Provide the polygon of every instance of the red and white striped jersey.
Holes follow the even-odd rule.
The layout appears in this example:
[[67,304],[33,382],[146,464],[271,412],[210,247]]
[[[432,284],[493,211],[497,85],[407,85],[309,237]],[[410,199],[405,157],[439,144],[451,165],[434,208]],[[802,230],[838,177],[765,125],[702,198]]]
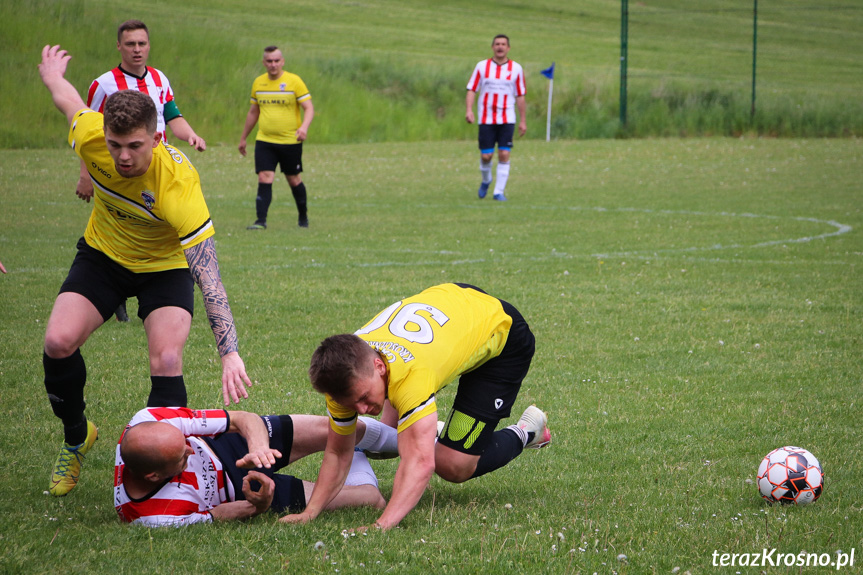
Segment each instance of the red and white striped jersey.
[[165,104],[174,100],[174,96],[168,79],[160,70],[147,66],[145,75],[141,77],[134,76],[123,70],[118,66],[95,79],[89,89],[86,103],[89,108],[100,113],[104,113],[104,104],[107,97],[118,91],[129,89],[147,93],[153,101],[157,110],[157,131],[161,133],[163,141],[167,142],[166,133],[166,124],[164,116],[164,110]]
[[478,62],[468,84],[466,89],[479,93],[477,116],[479,124],[514,124],[516,120],[515,105],[516,98],[526,94],[526,87],[523,69],[516,61],[508,60],[503,64],[497,64],[492,58]]
[[123,485],[123,461],[120,454],[121,437],[116,448],[114,479],[114,502],[117,513],[124,522],[149,526],[180,526],[203,522],[212,522],[211,509],[223,503],[236,500],[232,484],[225,476],[222,463],[201,437],[217,437],[229,428],[229,414],[223,410],[193,410],[186,408],[153,407],[140,410],[128,424],[126,430],[140,422],[159,421],[171,424],[182,431],[194,453],[189,456],[185,470],[155,492],[142,499],[133,500],[128,495]]

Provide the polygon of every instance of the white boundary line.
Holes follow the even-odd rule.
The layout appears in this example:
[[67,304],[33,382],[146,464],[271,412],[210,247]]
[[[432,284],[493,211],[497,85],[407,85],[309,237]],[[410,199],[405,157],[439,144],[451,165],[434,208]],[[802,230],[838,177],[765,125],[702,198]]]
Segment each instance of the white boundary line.
[[808,217],[787,217],[746,213],[720,212],[716,213],[681,210],[660,210],[629,208],[621,208],[609,209],[601,207],[592,208],[570,207],[570,211],[623,212],[635,212],[649,214],[674,215],[688,215],[708,217],[733,217],[775,219],[775,220],[788,219],[832,226],[834,231],[812,236],[768,241],[749,245],[741,244],[717,244],[706,247],[695,247],[599,253],[591,254],[592,258],[634,256],[645,254],[673,253],[746,248],[757,248],[792,243],[805,243],[815,240],[838,236],[849,232],[854,229],[849,225],[831,220],[825,220]]
[[[550,253],[516,254],[502,251],[498,255],[505,257],[515,256],[533,261],[552,259],[580,257],[601,258],[633,257],[637,259],[649,259],[658,257],[662,254],[688,253],[734,249],[751,249],[791,243],[805,243],[820,239],[838,236],[853,231],[852,226],[835,221],[806,217],[763,215],[748,213],[720,212],[707,212],[684,210],[658,210],[638,208],[571,207],[565,208],[571,211],[637,213],[668,215],[687,215],[705,217],[759,218],[777,220],[789,219],[795,221],[808,222],[830,226],[833,231],[811,236],[761,242],[749,245],[741,244],[717,244],[710,246],[595,253],[591,254],[573,254],[552,249]],[[411,266],[446,266],[479,264],[487,262],[489,258],[463,257],[454,261],[442,260],[431,260],[403,262],[394,261],[348,262],[337,264],[339,266],[362,268],[406,267]],[[397,252],[429,255],[452,256],[460,254],[452,250],[426,250],[406,249]],[[313,261],[305,263],[282,264],[279,268],[292,268],[327,267],[333,264]],[[271,247],[292,251],[315,252],[318,248],[311,246],[294,246],[290,248],[280,245]],[[726,260],[719,258],[696,258],[708,262],[732,261],[749,262],[741,259]],[[843,264],[847,262],[821,262],[825,264]],[[775,261],[776,264],[789,263],[784,261]]]

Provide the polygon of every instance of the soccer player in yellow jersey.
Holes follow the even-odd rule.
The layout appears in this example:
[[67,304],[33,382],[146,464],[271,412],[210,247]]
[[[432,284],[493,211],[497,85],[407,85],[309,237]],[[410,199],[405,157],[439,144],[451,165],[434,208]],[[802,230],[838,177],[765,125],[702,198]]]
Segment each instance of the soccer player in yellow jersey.
[[[391,499],[374,526],[385,530],[396,526],[417,505],[434,472],[449,482],[460,483],[503,467],[527,448],[541,448],[552,441],[544,411],[529,405],[517,423],[495,432],[498,421],[509,417],[522,382],[528,371],[535,348],[534,337],[522,315],[510,304],[467,284],[442,284],[390,305],[354,334],[335,335],[325,339],[312,356],[309,373],[313,388],[325,394],[330,423],[327,445],[315,489],[304,512],[282,517],[282,522],[307,522],[317,517],[342,487],[350,466],[358,415],[380,415],[384,423],[397,426],[400,461],[395,478]],[[459,385],[451,411],[436,442],[437,414],[436,393],[459,377]]]
[[252,385],[238,351],[237,333],[221,278],[213,239],[214,231],[195,168],[181,152],[163,143],[156,129],[156,109],[149,95],[128,89],[114,93],[105,101],[104,116],[87,108],[72,84],[64,78],[70,56],[58,46],[44,46],[39,72],[57,107],[70,122],[69,143],[86,164],[95,185],[94,207],[69,273],[57,296],[46,329],[43,358],[46,390],[55,415],[63,421],[65,441],[53,471],[49,491],[56,496],[66,495],[77,483],[82,459],[97,438],[97,428],[84,416],[86,371],[80,348],[91,334],[111,317],[121,300],[136,295],[147,338],[152,386],[147,406],[185,406],[187,397],[182,372],[182,351],[190,330],[194,300],[193,283],[198,284],[222,362],[222,391],[225,404],[248,396],[245,386]]
[[280,165],[291,189],[298,211],[298,226],[308,228],[307,205],[307,192],[301,177],[303,143],[306,139],[309,127],[314,117],[314,109],[309,91],[299,76],[284,71],[284,59],[281,51],[275,46],[269,46],[264,50],[263,63],[268,71],[253,82],[249,109],[238,148],[241,155],[246,156],[247,138],[255,125],[259,125],[255,146],[255,169],[258,176],[258,187],[256,199],[256,221],[246,229],[253,230],[266,230],[268,212],[272,199],[272,187],[275,177],[275,168]]
[[[206,141],[197,135],[178,109],[170,82],[163,72],[147,65],[150,50],[149,33],[146,24],[139,20],[127,20],[120,25],[117,32],[117,49],[121,57],[120,65],[96,78],[91,84],[87,94],[86,107],[102,113],[105,100],[109,95],[119,90],[130,89],[141,91],[150,95],[157,109],[157,129],[162,133],[163,141],[168,142],[165,132],[166,125],[170,127],[173,134],[199,151],[205,151]],[[79,181],[76,187],[76,196],[89,203],[95,191],[86,165],[82,160]],[[125,301],[115,311],[118,321],[129,322]]]

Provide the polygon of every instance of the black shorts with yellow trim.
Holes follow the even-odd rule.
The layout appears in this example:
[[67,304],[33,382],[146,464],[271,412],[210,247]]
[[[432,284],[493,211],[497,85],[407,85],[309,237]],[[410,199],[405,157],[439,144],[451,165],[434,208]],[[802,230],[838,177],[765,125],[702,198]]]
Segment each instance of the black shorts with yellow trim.
[[[500,299],[505,313],[512,318],[512,325],[505,345],[501,353],[473,370],[461,376],[453,406],[439,440],[441,444],[460,452],[475,455],[481,454],[489,443],[499,421],[509,417],[522,383],[528,372],[535,350],[535,339],[525,319],[513,305]],[[455,284],[466,289],[482,290],[468,284]]]

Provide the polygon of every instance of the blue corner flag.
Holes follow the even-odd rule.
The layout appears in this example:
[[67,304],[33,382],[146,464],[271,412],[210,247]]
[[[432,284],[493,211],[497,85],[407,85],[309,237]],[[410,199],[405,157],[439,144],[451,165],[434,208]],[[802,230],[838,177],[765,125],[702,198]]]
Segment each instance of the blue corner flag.
[[553,80],[555,64],[554,61],[548,69],[541,70],[541,74],[550,80],[549,87],[548,107],[547,116],[547,130],[546,141],[550,141],[551,114],[553,87]]

